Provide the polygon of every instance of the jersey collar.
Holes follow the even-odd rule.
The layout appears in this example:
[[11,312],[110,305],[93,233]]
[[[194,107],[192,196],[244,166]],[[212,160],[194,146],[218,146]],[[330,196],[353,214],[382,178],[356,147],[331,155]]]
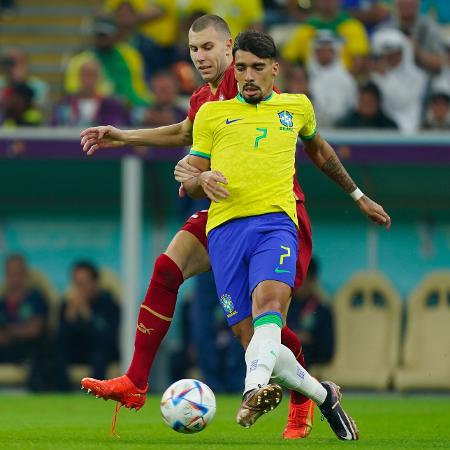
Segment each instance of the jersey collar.
[[[262,99],[260,103],[269,101],[276,93],[272,90],[272,91],[266,98]],[[236,97],[237,100],[244,103],[247,103],[239,91]]]

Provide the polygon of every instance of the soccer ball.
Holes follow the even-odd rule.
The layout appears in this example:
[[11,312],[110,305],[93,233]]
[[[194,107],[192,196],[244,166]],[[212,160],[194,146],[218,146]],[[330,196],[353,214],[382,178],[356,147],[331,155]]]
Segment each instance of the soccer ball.
[[212,391],[206,384],[194,379],[182,379],[172,384],[164,393],[161,400],[161,411],[163,419],[167,425],[177,432],[184,433],[195,433],[204,429],[209,422],[213,419],[216,409],[216,402],[215,397]]

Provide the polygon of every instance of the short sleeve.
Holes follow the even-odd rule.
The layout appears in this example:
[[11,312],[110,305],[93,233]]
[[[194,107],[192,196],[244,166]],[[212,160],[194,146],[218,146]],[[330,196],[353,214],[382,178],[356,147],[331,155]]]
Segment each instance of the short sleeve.
[[207,114],[208,104],[206,103],[201,107],[197,113],[193,128],[193,143],[192,147],[190,151],[190,155],[196,156],[204,158],[209,159],[211,158],[211,154],[213,138],[211,127],[209,125]]
[[309,140],[313,139],[315,135],[317,130],[316,125],[316,120],[313,106],[312,106],[311,102],[306,95],[303,95],[303,105],[302,107],[304,115],[304,123],[302,128],[300,129],[299,134],[300,138],[304,140]]

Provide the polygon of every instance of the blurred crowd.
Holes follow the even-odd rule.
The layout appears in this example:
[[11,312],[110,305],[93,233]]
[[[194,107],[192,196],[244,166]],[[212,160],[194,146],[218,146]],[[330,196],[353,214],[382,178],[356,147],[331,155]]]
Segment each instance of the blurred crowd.
[[50,104],[48,83],[33,74],[26,55],[18,48],[4,49],[0,62],[0,122],[5,127],[46,125],[83,127],[91,125],[110,124],[118,126],[152,127],[170,124],[185,118],[190,94],[202,83],[189,61],[187,32],[193,20],[204,13],[219,14],[229,23],[233,35],[248,28],[262,29],[271,33],[279,46],[283,73],[277,83],[284,92],[308,94],[314,104],[319,125],[324,128],[388,128],[407,133],[423,129],[450,129],[450,1],[444,0],[187,0],[106,0],[103,8],[93,19],[86,48],[70,58],[66,66],[60,101]]
[[[76,261],[71,268],[68,286],[61,298],[56,298],[45,275],[30,266],[22,254],[11,254],[5,258],[3,280],[0,284],[0,387],[2,383],[2,366],[10,364],[24,368],[27,373],[27,388],[32,391],[68,391],[78,386],[78,380],[69,374],[74,365],[84,365],[83,376],[90,375],[101,380],[107,377],[112,363],[119,361],[119,328],[121,311],[119,295],[112,284],[105,283],[105,275],[91,262],[84,260]],[[245,373],[244,354],[239,342],[228,328],[217,298],[212,273],[207,273],[196,277],[192,293],[179,304],[178,310],[181,338],[178,345],[169,345],[170,351],[165,355],[168,359],[168,373],[164,376],[173,381],[183,378],[200,377],[216,392],[239,392]],[[317,262],[313,259],[304,285],[294,296],[288,318],[289,325],[301,337],[308,364],[325,363],[331,360],[334,350],[334,331],[333,320],[326,295],[320,287]]]
[[4,260],[4,282],[0,289],[0,363],[25,364],[28,368],[28,388],[33,391],[52,390],[70,390],[70,383],[67,370],[70,364],[87,364],[93,374],[104,379],[108,363],[118,360],[118,339],[120,310],[118,302],[111,292],[101,289],[99,282],[99,270],[89,261],[78,261],[72,267],[69,286],[62,299],[55,301],[44,277],[38,272],[30,270],[24,257],[19,254],[11,254]]

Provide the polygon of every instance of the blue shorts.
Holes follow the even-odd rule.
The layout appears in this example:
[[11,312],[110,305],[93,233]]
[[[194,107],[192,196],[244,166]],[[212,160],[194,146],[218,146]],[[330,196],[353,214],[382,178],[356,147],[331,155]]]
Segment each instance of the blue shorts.
[[264,280],[276,280],[293,287],[296,273],[296,262],[298,250],[298,239],[296,227],[291,219],[285,213],[271,213],[258,216],[247,217],[233,220],[211,230],[208,236],[208,250],[217,290],[219,300],[227,318],[229,326],[235,325],[252,314],[251,296],[256,286]]

